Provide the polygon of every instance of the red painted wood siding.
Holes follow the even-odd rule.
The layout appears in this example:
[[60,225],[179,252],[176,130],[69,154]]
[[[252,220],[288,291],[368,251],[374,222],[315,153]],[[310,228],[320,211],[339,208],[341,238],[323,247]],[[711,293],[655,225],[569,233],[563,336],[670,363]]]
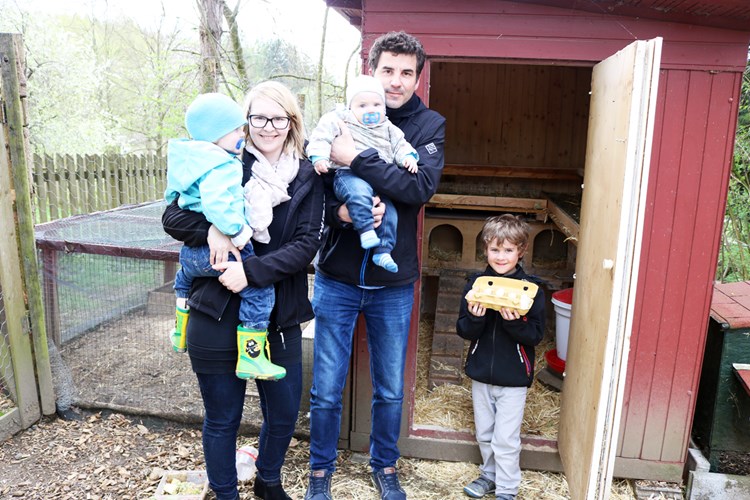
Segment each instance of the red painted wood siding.
[[367,50],[374,39],[385,31],[404,30],[419,37],[430,57],[481,57],[560,61],[598,62],[635,40],[662,36],[664,40],[662,59],[662,68],[685,68],[742,71],[746,63],[746,52],[737,51],[738,44],[747,47],[750,37],[747,32],[734,31],[641,19],[600,15],[573,10],[495,0],[476,0],[459,2],[454,0],[366,0],[362,28],[364,46]]
[[[383,32],[403,29],[419,37],[431,58],[453,60],[471,58],[496,59],[500,62],[536,61],[540,64],[591,65],[635,40],[662,36],[664,40],[658,107],[647,202],[646,225],[627,381],[618,456],[665,462],[684,462],[701,363],[731,161],[741,74],[745,66],[750,33],[664,22],[612,17],[528,4],[489,0],[458,2],[451,0],[366,0],[364,6],[362,30],[365,49]],[[422,76],[422,88],[429,91],[429,77]],[[410,345],[410,363],[414,361],[413,341]],[[406,378],[413,380],[411,367]]]
[[642,249],[638,291],[621,429],[619,456],[662,461],[683,461],[686,453],[700,372],[711,297],[711,286],[715,271],[731,161],[741,74],[692,71],[662,71],[659,86],[657,119],[648,194],[644,244]]

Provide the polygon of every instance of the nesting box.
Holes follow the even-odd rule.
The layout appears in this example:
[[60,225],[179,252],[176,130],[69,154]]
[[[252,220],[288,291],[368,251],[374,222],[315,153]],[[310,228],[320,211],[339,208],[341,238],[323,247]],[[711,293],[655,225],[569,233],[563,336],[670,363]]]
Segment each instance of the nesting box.
[[714,472],[723,452],[737,452],[750,454],[750,393],[742,378],[750,364],[750,282],[715,285],[701,375],[693,429],[694,438],[706,455]]

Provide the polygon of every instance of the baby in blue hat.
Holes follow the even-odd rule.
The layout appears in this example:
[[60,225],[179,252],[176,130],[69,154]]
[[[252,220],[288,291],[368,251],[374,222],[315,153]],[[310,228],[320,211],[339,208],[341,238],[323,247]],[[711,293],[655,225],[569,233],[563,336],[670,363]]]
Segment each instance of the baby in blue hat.
[[398,264],[391,258],[391,253],[396,244],[397,212],[391,201],[380,194],[380,198],[386,209],[380,226],[375,230],[372,210],[374,191],[368,183],[353,173],[349,167],[335,165],[330,162],[331,142],[340,135],[339,123],[344,122],[351,133],[357,152],[373,147],[384,161],[395,163],[413,173],[418,171],[418,152],[405,140],[404,133],[387,118],[384,88],[378,79],[368,75],[359,75],[347,88],[347,107],[335,110],[323,115],[311,135],[306,151],[318,174],[326,173],[331,169],[335,170],[333,183],[335,196],[346,205],[354,227],[358,231],[362,248],[373,249],[373,263],[393,273],[398,272]]
[[[232,243],[240,250],[242,261],[255,253],[250,242],[253,232],[248,222],[242,184],[244,167],[237,157],[244,147],[247,121],[245,114],[239,105],[229,97],[218,93],[199,94],[186,111],[185,124],[192,139],[173,139],[168,142],[166,202],[171,203],[176,199],[181,208],[202,213],[220,231],[231,238]],[[238,359],[236,373],[238,377],[277,380],[286,376],[286,369],[270,362],[266,355],[266,339],[270,316],[275,300],[273,286],[258,288],[248,286],[239,293],[242,298],[239,317],[242,323],[238,328]],[[211,268],[209,245],[197,247],[183,246],[180,252],[181,269],[176,274],[174,287],[177,299],[175,331],[171,335],[172,348],[177,352],[185,352],[187,348],[186,330],[189,312],[188,297],[193,279],[199,277],[217,277],[222,273]]]

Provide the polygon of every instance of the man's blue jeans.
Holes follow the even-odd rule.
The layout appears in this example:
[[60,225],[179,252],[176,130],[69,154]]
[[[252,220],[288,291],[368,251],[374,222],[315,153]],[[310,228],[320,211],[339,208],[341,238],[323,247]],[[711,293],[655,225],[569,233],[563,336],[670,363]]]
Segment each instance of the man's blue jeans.
[[400,430],[403,396],[404,370],[414,291],[413,284],[375,289],[366,289],[331,279],[316,272],[312,304],[316,315],[315,324],[313,379],[311,394],[310,433],[310,464],[312,470],[335,470],[336,452],[340,429],[342,406],[342,392],[346,381],[352,348],[354,327],[360,312],[365,316],[373,393],[371,409],[370,464],[375,469],[394,466],[400,455],[397,445]]
[[[348,168],[337,169],[334,178],[334,192],[339,201],[345,203],[355,229],[360,234],[366,231],[374,229],[374,220],[372,212],[374,191],[366,181],[357,176]],[[384,204],[386,209],[379,227],[374,230],[382,243],[374,250],[374,254],[385,253],[391,253],[395,246],[398,220],[398,214],[391,200],[382,196],[380,201]]]
[[[197,247],[183,246],[180,252],[180,259],[181,269],[176,273],[174,287],[177,298],[187,298],[194,278],[203,277],[219,277],[223,272],[214,270],[210,264],[210,250],[208,244]],[[248,286],[239,292],[242,301],[240,306],[239,317],[243,326],[255,330],[264,330],[268,328],[270,316],[275,302],[275,294],[273,284],[262,288]],[[254,255],[252,244],[249,241],[241,251],[241,257],[244,261],[246,257]],[[229,260],[236,260],[231,254]]]

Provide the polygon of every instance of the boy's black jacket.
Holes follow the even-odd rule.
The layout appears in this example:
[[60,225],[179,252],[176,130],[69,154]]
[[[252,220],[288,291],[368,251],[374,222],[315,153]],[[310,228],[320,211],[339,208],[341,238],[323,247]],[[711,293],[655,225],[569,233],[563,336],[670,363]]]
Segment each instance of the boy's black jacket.
[[400,268],[396,274],[372,263],[371,250],[362,250],[358,233],[353,230],[351,224],[344,224],[336,215],[341,202],[336,199],[332,187],[332,175],[323,176],[326,183],[326,199],[324,243],[319,253],[316,269],[328,277],[348,284],[372,286],[399,286],[415,282],[419,276],[417,240],[418,215],[421,208],[436,192],[442,172],[444,159],[445,120],[439,113],[427,108],[416,94],[401,107],[396,109],[386,108],[387,115],[391,122],[403,131],[406,139],[419,153],[419,171],[415,174],[382,160],[375,149],[370,148],[363,151],[352,161],[351,168],[355,174],[369,183],[378,194],[390,198],[398,214],[397,241],[391,255]]
[[[300,161],[299,172],[288,188],[292,199],[273,208],[273,223],[269,229],[272,237],[268,245],[252,241],[256,255],[242,261],[250,286],[260,287],[275,284],[276,300],[271,319],[272,324],[282,329],[300,324],[311,319],[314,315],[307,297],[307,266],[312,260],[320,245],[324,196],[323,183],[308,160],[304,159]],[[164,230],[171,236],[189,246],[199,246],[207,243],[206,239],[210,225],[203,214],[180,209],[176,201],[168,205],[162,217]],[[191,307],[218,320],[222,317],[233,294],[215,278],[201,278],[194,280],[188,303]],[[250,178],[252,165],[255,158],[245,150],[243,154],[243,185]],[[291,240],[295,244],[283,246]]]
[[[545,326],[545,298],[543,290],[539,288],[530,311],[518,320],[508,321],[502,318],[498,311],[488,309],[483,317],[474,316],[468,310],[468,305],[465,296],[479,276],[500,276],[489,265],[484,272],[473,275],[468,281],[463,293],[456,329],[459,336],[471,341],[464,372],[472,379],[487,384],[510,387],[528,387],[532,384],[535,364],[535,346],[543,339]],[[518,265],[513,272],[502,277],[530,281],[540,285],[540,280],[525,273]]]

